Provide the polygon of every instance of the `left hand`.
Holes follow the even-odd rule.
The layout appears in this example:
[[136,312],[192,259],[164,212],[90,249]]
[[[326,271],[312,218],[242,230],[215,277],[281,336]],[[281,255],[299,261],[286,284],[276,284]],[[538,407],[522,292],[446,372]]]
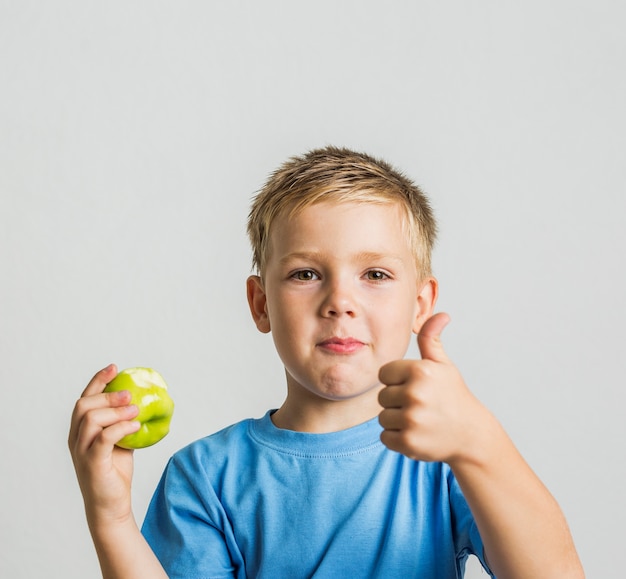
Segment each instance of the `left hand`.
[[484,417],[488,412],[469,390],[458,370],[447,356],[440,341],[440,335],[450,319],[447,314],[439,313],[426,320],[417,338],[422,360],[397,360],[384,365],[379,372],[379,380],[387,386],[379,393],[379,402],[384,409],[379,416],[379,421],[384,430],[381,434],[381,441],[389,448],[416,460],[450,462],[462,458],[473,449],[472,438],[480,429]]

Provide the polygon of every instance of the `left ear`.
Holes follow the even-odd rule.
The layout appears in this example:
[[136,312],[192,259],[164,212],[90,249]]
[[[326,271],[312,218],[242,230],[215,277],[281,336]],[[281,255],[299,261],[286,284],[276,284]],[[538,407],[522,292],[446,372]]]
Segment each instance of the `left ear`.
[[422,326],[433,314],[438,295],[438,281],[432,277],[428,277],[419,283],[417,297],[417,311],[412,330],[416,334],[418,334]]

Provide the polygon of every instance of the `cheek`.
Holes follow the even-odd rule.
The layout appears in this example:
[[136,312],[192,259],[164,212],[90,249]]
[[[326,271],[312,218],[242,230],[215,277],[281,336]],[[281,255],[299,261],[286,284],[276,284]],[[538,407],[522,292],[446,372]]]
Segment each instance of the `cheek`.
[[[382,338],[383,335],[386,343],[393,344],[393,348],[407,348],[412,336],[418,310],[416,302],[408,299],[400,300],[394,303],[391,299],[378,308],[374,324],[375,330]],[[404,307],[398,307],[398,303],[405,303]]]
[[289,295],[277,295],[272,302],[268,303],[267,308],[272,331],[274,335],[274,339],[277,344],[287,342],[298,333],[302,333],[303,326],[306,324],[305,315],[308,310],[299,300],[296,304]]
[[398,326],[407,325],[411,327],[418,312],[418,302],[414,295],[399,294],[393,296],[389,296],[373,305],[370,311],[374,311],[379,323]]

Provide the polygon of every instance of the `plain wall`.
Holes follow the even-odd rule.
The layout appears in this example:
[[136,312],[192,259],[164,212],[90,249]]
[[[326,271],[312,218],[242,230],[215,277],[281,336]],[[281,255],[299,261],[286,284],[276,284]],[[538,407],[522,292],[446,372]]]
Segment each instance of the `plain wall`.
[[62,0],[56,2],[0,1],[0,356],[2,467],[0,482],[0,576],[84,578],[99,574],[66,441],[72,406],[91,376],[106,364],[155,367],[165,376],[177,405],[171,434],[159,445],[136,453],[134,504],[140,520],[168,457],[179,447],[231,423],[281,405],[285,392],[283,373],[268,336],[257,333],[247,310],[244,283],[251,267],[245,225],[250,200],[272,170],[287,157],[324,144],[350,146],[387,159],[416,180],[430,194],[442,230],[433,263],[441,285],[440,309],[452,315],[443,342],[477,396],[497,415],[523,454],[562,505],[589,577],[619,578],[623,560],[624,480],[626,428],[624,405],[626,112],[624,8],[621,2],[443,2],[405,1],[93,2]]

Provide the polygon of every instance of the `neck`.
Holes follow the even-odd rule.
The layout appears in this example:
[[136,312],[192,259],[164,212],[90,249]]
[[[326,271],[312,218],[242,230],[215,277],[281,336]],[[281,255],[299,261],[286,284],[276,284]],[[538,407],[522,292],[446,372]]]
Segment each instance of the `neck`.
[[292,388],[288,388],[288,395],[281,407],[272,416],[273,424],[279,428],[301,432],[316,433],[326,433],[344,430],[365,422],[379,415],[382,409],[378,402],[379,387],[359,397],[342,400],[332,400],[321,398],[305,390],[295,393]]

